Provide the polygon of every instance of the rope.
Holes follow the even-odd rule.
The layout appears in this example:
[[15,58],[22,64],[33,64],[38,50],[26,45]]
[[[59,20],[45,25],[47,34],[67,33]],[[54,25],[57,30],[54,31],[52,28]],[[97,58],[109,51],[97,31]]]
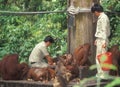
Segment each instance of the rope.
[[65,10],[61,11],[46,11],[34,12],[20,12],[8,11],[0,11],[0,15],[32,15],[39,14],[43,14],[56,13],[63,13],[67,11]]
[[[65,10],[59,11],[47,11],[33,12],[21,12],[7,11],[0,11],[0,15],[31,15],[40,14],[44,14],[57,13],[63,13],[67,12],[66,9]],[[90,12],[90,9],[85,10],[84,8],[84,10],[82,9],[77,12],[79,13]],[[120,14],[120,12],[116,12],[112,11],[112,12],[105,11],[106,13],[115,14]]]

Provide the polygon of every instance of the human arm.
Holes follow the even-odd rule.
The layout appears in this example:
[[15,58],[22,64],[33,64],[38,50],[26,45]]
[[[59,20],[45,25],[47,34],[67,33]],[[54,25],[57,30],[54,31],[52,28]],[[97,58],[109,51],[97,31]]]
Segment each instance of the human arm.
[[52,65],[53,63],[53,61],[50,55],[46,55],[45,58],[47,59],[48,63],[48,64]]

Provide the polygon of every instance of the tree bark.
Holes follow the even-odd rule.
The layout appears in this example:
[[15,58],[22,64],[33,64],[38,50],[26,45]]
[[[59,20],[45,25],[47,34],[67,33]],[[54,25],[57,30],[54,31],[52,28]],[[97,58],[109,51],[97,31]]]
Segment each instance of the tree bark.
[[[95,50],[94,41],[95,25],[94,18],[91,12],[81,12],[83,13],[79,12],[81,13],[75,15],[75,26],[72,27],[68,29],[68,49],[70,53],[73,53],[74,49],[78,47],[80,45],[82,45],[86,43],[90,43],[91,45],[91,56],[89,57],[92,63],[95,63],[95,52],[96,52]],[[71,0],[70,3],[71,5],[71,3],[76,7],[80,7],[80,9],[91,9],[91,7],[95,2],[96,4],[98,0],[92,0],[94,1],[90,0]],[[68,18],[70,18],[69,16]]]

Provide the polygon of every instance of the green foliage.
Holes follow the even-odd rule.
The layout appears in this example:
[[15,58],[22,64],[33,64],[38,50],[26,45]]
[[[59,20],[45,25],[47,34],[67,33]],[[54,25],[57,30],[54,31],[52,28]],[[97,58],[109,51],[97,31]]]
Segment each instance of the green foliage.
[[[66,44],[67,37],[66,14],[64,13],[52,13],[54,14],[49,14],[23,15],[19,16],[11,15],[0,15],[0,55],[1,53],[0,58],[2,58],[5,54],[14,53],[18,53],[20,58],[20,62],[24,62],[23,61],[27,62],[29,57],[30,53],[36,44],[43,40],[46,37],[44,36],[50,35],[54,37],[55,39],[55,44],[52,45],[49,49],[50,52],[52,56],[54,56],[58,54],[62,54],[66,52],[67,42]],[[51,11],[64,10],[66,7],[66,1],[63,2],[62,0],[56,1],[58,0],[0,0],[0,10],[17,11]]]
[[118,0],[101,0],[101,4],[102,4],[105,10],[110,11],[120,11],[120,1]]
[[116,78],[110,83],[105,86],[106,87],[114,87],[118,85],[120,85],[120,78],[118,77]]

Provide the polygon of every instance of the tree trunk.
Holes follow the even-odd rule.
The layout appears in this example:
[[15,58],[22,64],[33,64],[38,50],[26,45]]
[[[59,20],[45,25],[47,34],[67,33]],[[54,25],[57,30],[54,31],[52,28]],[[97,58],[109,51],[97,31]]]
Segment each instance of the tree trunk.
[[[95,27],[95,23],[93,18],[94,18],[91,12],[90,11],[88,12],[84,12],[82,11],[75,15],[74,16],[72,21],[73,21],[74,24],[70,26],[72,26],[73,27],[68,27],[68,51],[71,53],[73,53],[74,49],[78,47],[79,45],[83,45],[85,43],[90,43],[91,45],[91,55],[90,59],[92,63],[95,63],[95,54],[96,50],[95,52],[94,39]],[[93,0],[71,0],[70,3],[71,4],[72,4],[76,7],[80,7],[80,9],[85,9],[83,8],[90,9],[91,9],[91,6],[95,3],[93,2],[97,3],[94,1],[98,1],[97,0],[91,1]],[[71,20],[69,20],[72,17],[68,16],[68,24]],[[69,23],[68,25],[70,25]]]

